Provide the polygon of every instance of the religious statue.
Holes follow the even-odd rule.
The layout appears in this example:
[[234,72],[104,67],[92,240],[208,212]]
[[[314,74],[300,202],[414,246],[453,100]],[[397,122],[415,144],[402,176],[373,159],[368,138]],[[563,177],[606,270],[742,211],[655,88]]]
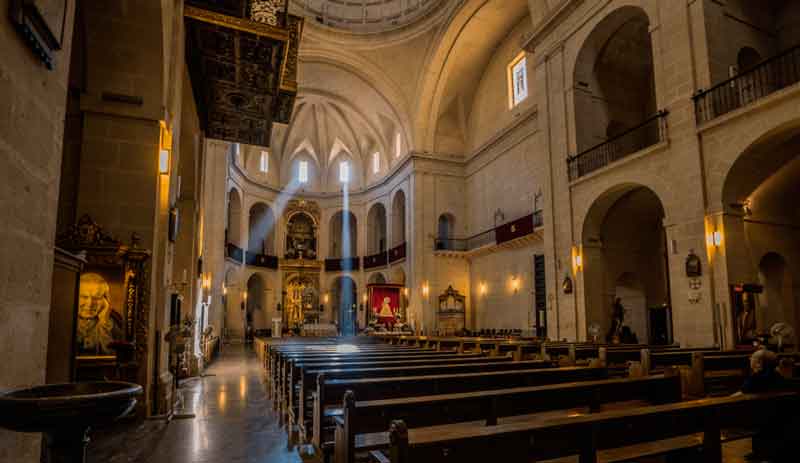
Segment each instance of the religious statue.
[[619,343],[621,338],[624,319],[625,309],[621,302],[621,298],[616,297],[613,306],[611,327],[607,336],[607,341]]
[[111,347],[112,342],[123,338],[123,327],[122,316],[112,308],[109,285],[103,277],[96,273],[84,273],[80,278],[77,335],[78,349],[81,354],[113,355],[114,351]]

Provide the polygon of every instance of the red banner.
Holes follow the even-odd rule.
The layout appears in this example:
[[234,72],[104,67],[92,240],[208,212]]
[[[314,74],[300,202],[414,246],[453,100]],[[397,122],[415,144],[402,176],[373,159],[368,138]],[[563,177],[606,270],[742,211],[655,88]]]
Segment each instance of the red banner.
[[386,324],[390,326],[395,323],[397,314],[400,310],[400,288],[388,286],[370,286],[371,290],[370,307],[379,322]]

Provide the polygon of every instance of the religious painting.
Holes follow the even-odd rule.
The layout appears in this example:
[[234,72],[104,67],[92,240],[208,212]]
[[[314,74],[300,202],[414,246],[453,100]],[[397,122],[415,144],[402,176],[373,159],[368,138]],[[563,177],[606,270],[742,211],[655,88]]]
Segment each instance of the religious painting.
[[86,271],[80,276],[76,341],[78,354],[89,355],[114,355],[113,342],[124,341],[125,337],[124,326],[124,315],[122,311],[122,301],[124,301],[124,282],[120,272],[109,272],[104,269],[92,269],[95,271]]
[[110,378],[132,381],[141,384],[146,383],[146,364],[148,327],[147,316],[146,288],[148,284],[146,265],[151,252],[138,246],[142,240],[134,233],[130,245],[124,244],[105,231],[88,216],[84,215],[77,222],[57,237],[57,246],[70,252],[79,253],[84,256],[86,263],[83,267],[78,284],[78,300],[73,309],[75,324],[74,332],[76,365],[76,378],[80,381]]
[[763,288],[758,285],[731,285],[731,307],[733,314],[735,345],[750,345],[758,339],[756,311],[757,307],[757,294],[762,292]]
[[286,258],[291,259],[316,259],[317,255],[316,251],[317,241],[317,229],[316,224],[311,216],[303,212],[299,212],[291,216],[287,223],[286,250]]

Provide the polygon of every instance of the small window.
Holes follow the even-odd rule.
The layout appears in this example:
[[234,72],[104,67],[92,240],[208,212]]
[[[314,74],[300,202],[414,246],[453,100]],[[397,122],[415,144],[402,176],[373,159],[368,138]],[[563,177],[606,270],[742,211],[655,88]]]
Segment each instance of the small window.
[[372,162],[373,172],[374,174],[378,174],[380,170],[380,153],[376,152],[372,154]]
[[528,97],[528,89],[527,68],[525,52],[521,52],[509,65],[509,103],[511,108],[518,105]]
[[269,153],[266,151],[261,151],[259,168],[260,172],[264,173],[268,173],[269,167]]
[[300,161],[298,165],[298,182],[301,183],[307,183],[308,181],[308,162],[306,161]]
[[349,162],[344,161],[339,164],[339,179],[341,183],[348,183],[350,179],[350,175]]
[[396,133],[395,140],[395,157],[398,158],[401,156],[402,146],[401,134],[400,133]]

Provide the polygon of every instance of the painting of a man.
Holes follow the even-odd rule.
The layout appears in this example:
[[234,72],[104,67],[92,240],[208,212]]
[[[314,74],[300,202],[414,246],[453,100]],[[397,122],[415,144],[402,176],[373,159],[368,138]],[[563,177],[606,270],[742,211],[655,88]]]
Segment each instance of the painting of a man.
[[103,277],[96,273],[84,273],[80,278],[77,334],[78,350],[80,354],[99,355],[111,355],[115,353],[109,345],[115,340],[123,339],[123,324],[121,315],[113,309],[112,305],[109,285]]

